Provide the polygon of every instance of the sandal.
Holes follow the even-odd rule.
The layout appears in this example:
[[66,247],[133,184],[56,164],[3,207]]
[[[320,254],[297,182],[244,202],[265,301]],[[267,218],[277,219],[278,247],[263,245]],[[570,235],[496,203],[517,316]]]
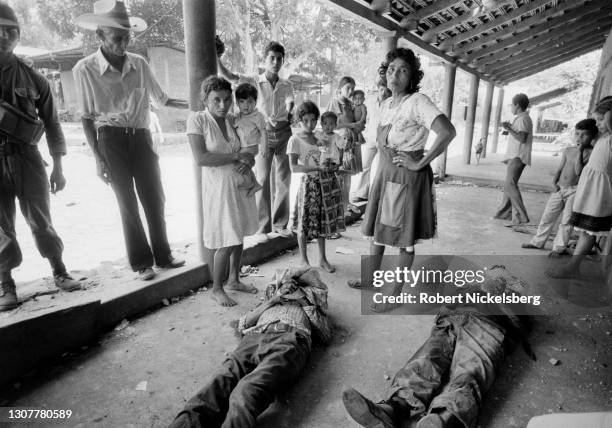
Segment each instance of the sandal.
[[335,232],[327,239],[331,239],[333,240],[341,238],[342,236],[339,232]]

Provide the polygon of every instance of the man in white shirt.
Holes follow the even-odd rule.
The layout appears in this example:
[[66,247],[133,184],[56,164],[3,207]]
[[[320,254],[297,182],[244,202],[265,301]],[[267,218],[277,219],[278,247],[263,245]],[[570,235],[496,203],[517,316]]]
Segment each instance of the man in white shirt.
[[515,117],[512,123],[508,122],[501,123],[503,127],[508,133],[508,139],[505,159],[503,162],[507,164],[507,171],[502,202],[493,218],[511,220],[511,223],[505,225],[509,227],[529,222],[529,218],[518,186],[518,182],[525,166],[531,164],[531,157],[533,134],[533,123],[527,111],[529,100],[527,95],[520,93],[513,96],[511,110]]
[[[290,236],[287,226],[289,221],[291,173],[289,161],[286,151],[288,140],[292,134],[289,119],[289,114],[293,106],[293,86],[291,82],[278,76],[284,62],[285,50],[283,46],[276,42],[270,42],[265,49],[265,72],[259,75],[244,75],[231,72],[224,66],[219,58],[218,62],[220,73],[233,83],[250,83],[258,89],[257,109],[266,116],[266,128],[268,136],[268,152],[257,154],[255,168],[258,182],[263,186],[262,191],[256,194],[259,222],[259,227],[256,237],[258,242],[262,243],[268,240],[267,234],[274,232],[282,236]],[[270,179],[272,160],[275,160],[276,175],[275,180],[275,196],[271,199],[271,186]]]
[[[166,232],[165,213],[165,197],[162,186],[158,155],[154,152],[149,126],[150,122],[149,104],[151,99],[158,105],[186,109],[186,101],[168,98],[156,80],[146,60],[140,56],[126,51],[130,38],[130,30],[141,31],[146,28],[146,24],[141,18],[129,18],[123,2],[103,0],[94,3],[94,13],[80,16],[76,22],[83,28],[95,30],[101,44],[97,51],[77,63],[72,71],[75,79],[85,135],[95,157],[99,176],[106,184],[111,184],[119,205],[128,257],[132,269],[137,272],[141,280],[150,280],[156,275],[152,268],[154,262],[161,268],[174,268],[182,266],[185,262],[172,256]],[[151,243],[150,247],[139,214],[138,199],[140,199],[147,221]]]

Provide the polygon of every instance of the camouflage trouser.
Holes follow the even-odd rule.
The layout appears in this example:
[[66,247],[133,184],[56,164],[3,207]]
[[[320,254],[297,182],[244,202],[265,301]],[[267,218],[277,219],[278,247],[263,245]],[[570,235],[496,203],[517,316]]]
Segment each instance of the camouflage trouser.
[[42,256],[46,258],[60,258],[63,250],[63,244],[52,224],[50,212],[49,184],[43,160],[39,152],[35,147],[21,153],[0,154],[0,272],[8,272],[21,264],[22,254],[17,241],[15,229],[16,207],[16,199],[18,199],[21,211],[33,234],[37,248]]
[[453,312],[449,311],[439,315],[429,338],[401,370],[397,372],[392,384],[392,393],[387,401],[407,417],[422,414],[434,410],[447,409],[457,417],[466,427],[470,428],[476,425],[479,410],[484,394],[493,384],[496,370],[504,357],[504,330],[486,317],[472,312]]

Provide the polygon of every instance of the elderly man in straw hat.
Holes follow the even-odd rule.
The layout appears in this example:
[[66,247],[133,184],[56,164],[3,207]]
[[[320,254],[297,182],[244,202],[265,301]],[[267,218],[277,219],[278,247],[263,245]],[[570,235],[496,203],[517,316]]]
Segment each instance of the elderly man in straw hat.
[[[20,27],[14,11],[5,2],[0,2],[0,219],[0,311],[9,310],[17,306],[16,286],[10,272],[22,262],[22,255],[15,235],[16,198],[18,198],[22,212],[33,233],[36,244],[42,256],[49,259],[53,272],[55,285],[68,292],[81,288],[80,283],[69,276],[62,260],[63,243],[53,227],[50,212],[49,188],[54,193],[63,189],[66,183],[62,170],[61,158],[66,154],[66,146],[49,84],[46,79],[15,56],[13,52],[20,39]],[[49,180],[45,170],[45,164],[36,145],[44,130],[50,154],[53,160],[53,168]]]
[[[149,129],[149,100],[153,100],[156,105],[187,109],[186,101],[169,99],[156,80],[148,64],[143,57],[126,51],[130,38],[130,31],[143,31],[147,24],[140,18],[129,17],[124,2],[104,0],[94,3],[94,12],[77,17],[76,23],[83,28],[95,30],[100,42],[100,48],[94,53],[78,62],[73,70],[77,88],[85,135],[95,155],[99,177],[106,183],[112,185],[119,205],[129,262],[133,270],[139,273],[139,279],[150,280],[156,275],[152,268],[154,262],[161,268],[173,268],[182,266],[185,262],[172,256],[167,237],[164,213],[165,198],[161,181],[158,155],[153,151],[152,138]],[[146,215],[151,243],[150,247],[139,214],[136,191]]]

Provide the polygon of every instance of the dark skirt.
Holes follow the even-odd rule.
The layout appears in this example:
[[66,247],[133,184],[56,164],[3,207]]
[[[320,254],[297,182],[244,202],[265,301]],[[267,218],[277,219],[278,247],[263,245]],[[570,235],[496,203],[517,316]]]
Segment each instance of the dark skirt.
[[297,194],[293,216],[293,229],[296,233],[305,235],[308,240],[318,238],[329,238],[334,234],[345,230],[343,205],[341,194],[341,187],[337,175],[328,173],[320,173],[316,175],[304,174]]
[[569,224],[588,233],[600,235],[606,235],[612,228],[612,216],[602,217],[597,217],[573,211],[569,220]]
[[417,172],[393,165],[389,155],[381,151],[377,173],[370,190],[365,216],[361,229],[364,236],[373,238],[374,242],[378,244],[403,248],[412,246],[420,240],[436,237],[437,221],[434,190],[433,185],[433,173],[430,165]]

